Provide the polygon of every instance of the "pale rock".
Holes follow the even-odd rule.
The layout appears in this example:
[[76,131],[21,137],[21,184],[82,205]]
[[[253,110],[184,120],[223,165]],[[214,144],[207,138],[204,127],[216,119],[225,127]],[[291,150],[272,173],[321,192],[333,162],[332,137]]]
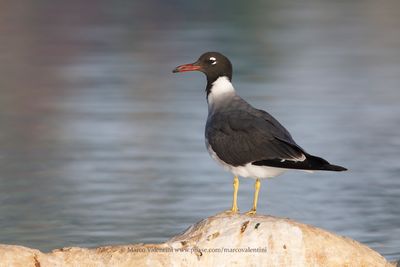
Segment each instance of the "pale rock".
[[156,267],[185,266],[189,267],[226,266],[305,266],[309,267],[316,266],[330,267],[345,266],[395,266],[395,264],[387,262],[384,257],[368,247],[348,238],[339,236],[312,226],[299,223],[289,219],[260,215],[250,216],[239,214],[233,215],[222,213],[203,220],[190,227],[183,233],[162,244],[142,244],[101,247],[93,249],[79,248],[66,248],[54,250],[50,253],[43,253],[37,250],[19,246],[5,245],[0,245],[0,266],[46,267],[61,266],[133,266],[137,267],[144,266]]

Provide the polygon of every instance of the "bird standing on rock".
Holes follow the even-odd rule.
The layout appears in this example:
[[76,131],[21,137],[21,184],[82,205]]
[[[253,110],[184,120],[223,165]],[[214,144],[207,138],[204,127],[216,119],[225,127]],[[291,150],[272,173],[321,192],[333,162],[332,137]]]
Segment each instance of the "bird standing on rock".
[[290,169],[312,171],[316,170],[331,171],[346,171],[346,168],[331,164],[322,158],[314,156],[309,154],[295,142],[289,132],[273,117],[265,111],[253,107],[237,94],[232,84],[232,65],[228,58],[217,52],[206,52],[194,63],[181,65],[175,68],[173,72],[201,71],[206,75],[207,81],[206,89],[208,106],[208,116],[205,131],[205,141],[210,156],[234,175],[233,205],[229,212],[234,213],[238,212],[237,201],[237,194],[239,186],[238,176],[256,178],[252,209],[246,213],[251,215],[256,213],[261,178],[271,178],[279,175]]

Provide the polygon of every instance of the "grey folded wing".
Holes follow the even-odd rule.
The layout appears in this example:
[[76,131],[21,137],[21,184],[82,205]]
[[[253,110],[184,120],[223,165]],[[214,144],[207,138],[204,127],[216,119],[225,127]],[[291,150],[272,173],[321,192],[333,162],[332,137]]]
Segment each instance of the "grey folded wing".
[[221,112],[213,114],[208,120],[206,130],[206,137],[210,146],[220,159],[229,164],[235,166],[241,166],[250,163],[268,160],[279,162],[290,161],[301,161],[306,158],[304,150],[294,142],[289,132],[275,119],[265,111],[255,109],[253,110],[231,110],[228,112]]

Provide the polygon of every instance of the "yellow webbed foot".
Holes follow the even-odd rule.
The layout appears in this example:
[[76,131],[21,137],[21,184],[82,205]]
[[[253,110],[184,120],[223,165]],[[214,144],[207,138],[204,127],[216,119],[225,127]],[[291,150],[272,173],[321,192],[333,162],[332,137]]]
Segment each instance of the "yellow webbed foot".
[[252,209],[250,210],[244,214],[248,215],[255,215],[256,214],[256,210],[254,209]]
[[230,209],[225,211],[225,213],[231,214],[235,214],[239,212],[239,209],[236,207],[237,208],[233,207]]

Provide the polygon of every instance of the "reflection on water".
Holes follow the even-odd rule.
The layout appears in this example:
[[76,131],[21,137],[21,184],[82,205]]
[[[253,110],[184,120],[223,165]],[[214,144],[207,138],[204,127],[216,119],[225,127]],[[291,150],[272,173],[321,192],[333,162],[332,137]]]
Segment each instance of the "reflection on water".
[[[204,147],[203,132],[207,111],[204,92],[205,80],[201,74],[172,75],[171,71],[176,65],[193,61],[205,50],[218,50],[229,56],[235,65],[234,82],[240,94],[256,106],[268,110],[286,125],[298,142],[309,151],[351,169],[346,173],[290,173],[272,180],[263,181],[259,212],[294,218],[356,239],[367,244],[392,260],[400,257],[400,220],[398,214],[400,203],[400,115],[400,70],[399,1],[351,1],[306,1],[287,4],[276,1],[257,3],[229,2],[216,5],[212,0],[195,4],[177,1],[172,4],[154,0],[137,3],[130,1],[110,2],[75,1],[39,2],[21,5],[17,2],[1,3],[0,8],[0,243],[20,244],[46,250],[64,246],[96,246],[115,243],[160,242],[184,229],[198,220],[230,207],[231,176],[220,169],[209,157]],[[242,211],[251,206],[252,180],[242,180],[239,202]]]

